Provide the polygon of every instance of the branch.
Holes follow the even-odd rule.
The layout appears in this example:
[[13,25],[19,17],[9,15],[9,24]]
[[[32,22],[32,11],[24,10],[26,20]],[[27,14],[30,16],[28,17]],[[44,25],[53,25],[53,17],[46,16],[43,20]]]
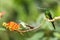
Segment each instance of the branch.
[[[41,23],[39,26],[35,27],[32,29],[22,31],[22,32],[26,32],[33,31],[39,29],[42,25]],[[60,20],[60,16],[56,17],[55,18],[50,20],[51,19],[44,18],[50,22],[53,22],[57,20]]]
[[53,22],[57,20],[60,20],[60,16],[56,17],[52,19],[47,19],[46,17],[46,20],[50,21],[48,22]]
[[26,30],[26,32],[33,31],[39,29],[41,27],[41,23],[40,25],[32,29]]
[[21,31],[21,32],[25,33],[23,32],[28,32],[36,30],[40,28],[41,27],[41,23],[39,26],[35,27],[32,29]]

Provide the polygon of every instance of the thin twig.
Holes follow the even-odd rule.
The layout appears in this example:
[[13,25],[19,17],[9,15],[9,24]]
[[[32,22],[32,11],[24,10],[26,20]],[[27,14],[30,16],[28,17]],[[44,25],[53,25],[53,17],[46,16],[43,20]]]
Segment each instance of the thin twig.
[[40,28],[41,27],[41,23],[40,25],[32,29],[22,31],[20,31],[24,33],[25,32],[29,32]]
[[40,28],[41,27],[41,23],[40,25],[32,29],[26,30],[26,32],[32,31]]
[[60,16],[56,17],[52,19],[51,20],[46,18],[46,20],[50,21],[48,22],[53,22],[57,20],[60,20]]

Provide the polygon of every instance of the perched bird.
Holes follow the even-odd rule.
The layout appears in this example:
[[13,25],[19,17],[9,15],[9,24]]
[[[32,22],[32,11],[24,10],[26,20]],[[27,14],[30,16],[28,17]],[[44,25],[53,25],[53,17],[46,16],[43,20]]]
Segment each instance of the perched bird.
[[[49,9],[46,9],[45,12],[46,19],[47,18],[51,20],[53,19],[51,13]],[[54,22],[51,22],[54,28],[55,30],[55,27]]]

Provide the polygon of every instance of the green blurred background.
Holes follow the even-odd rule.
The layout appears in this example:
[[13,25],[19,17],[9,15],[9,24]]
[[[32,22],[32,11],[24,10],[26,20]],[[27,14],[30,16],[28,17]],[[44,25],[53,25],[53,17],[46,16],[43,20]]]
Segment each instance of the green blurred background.
[[[51,23],[47,21],[44,19],[45,17],[44,13],[43,13],[41,8],[50,8],[53,18],[59,16],[60,16],[60,0],[0,0],[0,12],[5,11],[6,11],[6,13],[0,20],[0,40],[60,40],[60,21],[59,20],[54,22],[56,29],[53,28]],[[19,33],[15,31],[14,32],[10,31],[2,26],[3,21],[4,22],[7,22],[12,21],[19,22],[19,20],[25,21],[24,22],[36,27],[41,24],[42,24],[40,28],[37,30],[36,30],[29,32],[24,33],[24,36],[23,36]]]

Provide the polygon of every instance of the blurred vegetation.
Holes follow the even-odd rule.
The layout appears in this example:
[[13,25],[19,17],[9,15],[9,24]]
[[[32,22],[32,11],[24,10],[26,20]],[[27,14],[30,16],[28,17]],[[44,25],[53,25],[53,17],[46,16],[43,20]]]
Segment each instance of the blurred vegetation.
[[[60,40],[60,20],[54,22],[56,29],[53,28],[51,22],[46,21],[44,18],[45,18],[45,14],[41,11],[42,9],[40,8],[46,8],[44,9],[49,8],[50,9],[52,14],[53,18],[59,16],[60,16],[60,0],[0,0],[0,12],[5,11],[6,11],[6,13],[2,18],[1,20],[0,18],[0,40]],[[25,21],[24,22],[29,24],[33,26],[37,26],[36,27],[41,24],[43,25],[37,30],[36,30],[29,32],[24,33],[24,36],[23,36],[19,33],[15,31],[13,32],[10,31],[2,26],[3,21],[4,22],[7,22],[12,21],[19,22],[19,20]]]

